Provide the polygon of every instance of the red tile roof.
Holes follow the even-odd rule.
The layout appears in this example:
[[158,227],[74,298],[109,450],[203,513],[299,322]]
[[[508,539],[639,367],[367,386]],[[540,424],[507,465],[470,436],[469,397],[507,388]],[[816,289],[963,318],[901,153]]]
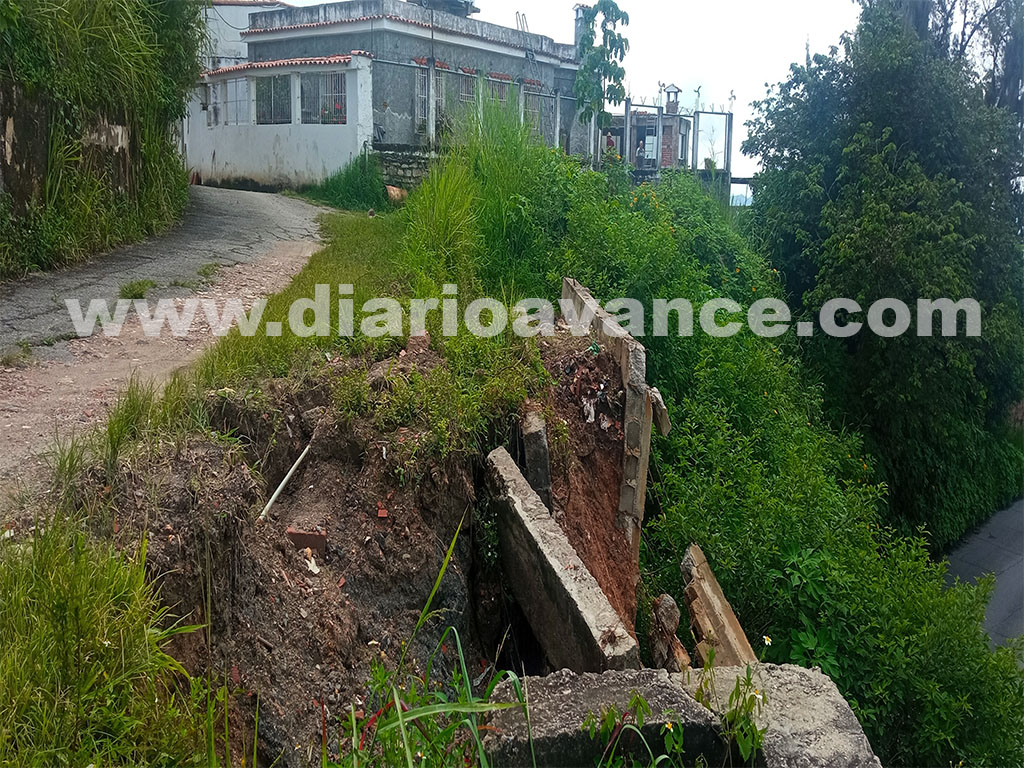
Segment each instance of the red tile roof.
[[372,58],[371,54],[364,51],[353,51],[349,54],[318,57],[285,59],[260,62],[250,62],[224,67],[203,73],[207,76],[220,75],[247,71],[280,67],[311,66],[339,64],[349,64],[354,56],[359,56]]

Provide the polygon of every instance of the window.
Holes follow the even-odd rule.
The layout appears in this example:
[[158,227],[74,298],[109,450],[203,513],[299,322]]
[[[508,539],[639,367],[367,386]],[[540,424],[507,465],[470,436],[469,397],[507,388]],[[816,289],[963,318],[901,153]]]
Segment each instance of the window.
[[445,85],[444,81],[445,77],[445,71],[440,69],[435,69],[435,91],[434,91],[436,111],[438,115],[442,114],[444,110],[446,102]]
[[489,80],[489,87],[491,98],[503,105],[508,103],[509,89],[509,83],[505,81]]
[[219,83],[212,83],[204,86],[202,97],[204,101],[203,108],[206,112],[206,117],[207,127],[212,127],[219,124]]
[[347,124],[346,84],[344,72],[325,73],[305,74],[301,76],[301,123],[306,124]]
[[250,107],[249,84],[247,78],[237,78],[227,80],[221,84],[221,94],[223,98],[223,107],[221,114],[223,125],[241,125],[250,123]]
[[538,130],[540,126],[540,116],[541,94],[536,92],[525,91],[524,96],[525,120],[526,124],[535,130]]
[[463,73],[459,75],[460,90],[459,99],[461,103],[474,103],[476,99],[476,77],[472,75]]
[[416,69],[415,111],[416,129],[418,133],[425,133],[426,129],[427,111],[428,70],[425,68]]
[[278,76],[256,78],[255,88],[257,117],[256,122],[261,125],[274,124],[286,124],[291,123],[291,75],[280,75]]

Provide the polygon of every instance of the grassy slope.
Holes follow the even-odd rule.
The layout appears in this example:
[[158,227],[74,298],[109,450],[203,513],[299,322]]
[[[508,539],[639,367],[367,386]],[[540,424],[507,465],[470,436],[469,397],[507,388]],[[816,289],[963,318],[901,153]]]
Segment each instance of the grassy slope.
[[[744,333],[730,339],[649,339],[651,374],[670,401],[674,433],[656,444],[654,489],[645,536],[644,561],[648,589],[681,596],[677,558],[692,539],[702,544],[750,635],[772,634],[769,660],[819,664],[834,675],[885,762],[901,764],[942,763],[964,759],[984,765],[1020,762],[1023,687],[1018,648],[990,652],[980,627],[986,588],[943,588],[943,567],[930,562],[921,543],[878,527],[876,504],[884,490],[870,485],[870,462],[855,435],[838,434],[821,421],[821,396],[801,385],[793,353],[782,343]],[[632,190],[615,171],[610,179],[581,170],[575,161],[537,145],[506,123],[497,125],[438,165],[404,213],[374,219],[344,213],[326,220],[330,245],[315,256],[287,290],[271,299],[266,318],[282,320],[292,299],[311,295],[315,283],[356,283],[356,302],[369,295],[438,296],[441,283],[457,275],[462,302],[482,291],[510,299],[529,294],[556,297],[560,275],[570,274],[590,285],[600,298],[728,295],[743,303],[779,290],[773,271],[727,226],[719,209],[684,178],[673,178],[660,188]],[[396,346],[395,340],[298,338],[286,333],[282,337],[226,338],[169,386],[162,401],[140,396],[115,415],[97,454],[110,469],[133,441],[204,428],[201,395],[221,386],[253,386],[260,378],[313,371],[325,354],[354,353],[380,357]],[[538,380],[529,346],[507,336],[488,341],[465,336],[445,341],[435,334],[434,344],[448,359],[450,376],[415,388],[400,406],[404,418],[427,418],[436,436],[435,451],[475,451],[487,440],[486,433]]]

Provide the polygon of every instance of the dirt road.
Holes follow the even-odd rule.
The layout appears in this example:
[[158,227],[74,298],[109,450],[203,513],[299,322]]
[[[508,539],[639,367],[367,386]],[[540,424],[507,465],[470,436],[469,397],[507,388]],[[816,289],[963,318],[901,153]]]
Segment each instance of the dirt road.
[[107,337],[99,333],[86,338],[76,337],[64,300],[117,299],[122,286],[133,281],[152,281],[147,299],[201,297],[221,301],[237,297],[248,307],[254,299],[280,290],[318,248],[317,207],[295,199],[249,192],[193,187],[189,208],[181,224],[164,236],[118,250],[62,272],[35,275],[0,287],[0,350],[5,362],[0,368],[0,477],[7,479],[7,492],[37,483],[55,435],[84,430],[100,421],[132,375],[161,382],[216,340],[198,321],[194,332],[181,339],[165,332],[158,339],[144,335],[133,313],[119,337]]

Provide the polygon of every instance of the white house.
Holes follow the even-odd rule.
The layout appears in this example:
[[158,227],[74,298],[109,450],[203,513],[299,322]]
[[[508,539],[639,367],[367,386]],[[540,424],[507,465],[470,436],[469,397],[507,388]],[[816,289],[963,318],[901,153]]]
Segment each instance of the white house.
[[260,62],[248,62],[219,68],[204,75],[202,108],[188,117],[185,137],[189,163],[200,182],[266,188],[293,187],[316,183],[347,164],[372,143],[373,130],[371,55],[357,51],[350,54]]

